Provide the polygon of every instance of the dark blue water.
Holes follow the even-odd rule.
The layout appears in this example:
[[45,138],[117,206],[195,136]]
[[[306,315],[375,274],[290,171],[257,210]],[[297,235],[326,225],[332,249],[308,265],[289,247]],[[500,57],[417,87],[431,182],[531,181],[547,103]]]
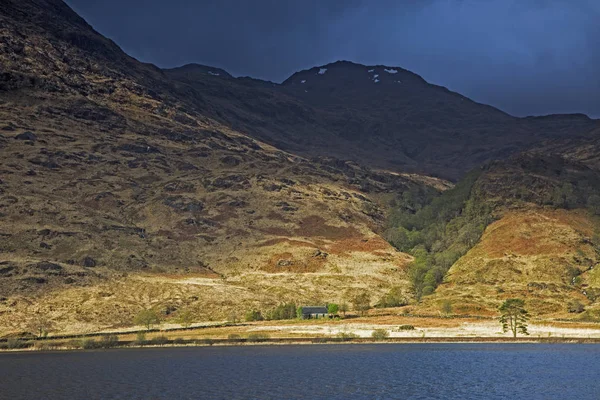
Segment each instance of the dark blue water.
[[0,399],[297,399],[600,399],[600,345],[462,344],[402,344],[398,345],[342,345],[225,347],[115,350],[111,351],[0,354]]

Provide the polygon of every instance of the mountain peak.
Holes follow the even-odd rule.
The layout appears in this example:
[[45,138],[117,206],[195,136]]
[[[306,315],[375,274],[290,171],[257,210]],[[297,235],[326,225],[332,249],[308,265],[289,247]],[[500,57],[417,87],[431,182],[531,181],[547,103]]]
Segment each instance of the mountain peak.
[[233,76],[223,69],[195,63],[191,63],[182,66],[170,69],[166,69],[166,71],[176,74],[184,74],[188,76],[196,74],[201,74],[211,76],[220,77],[233,78]]
[[283,82],[283,85],[306,84],[312,77],[317,77],[320,84],[327,82],[327,87],[330,84],[341,84],[340,79],[346,84],[350,83],[367,84],[389,83],[394,84],[407,83],[424,84],[428,83],[423,78],[416,74],[400,67],[381,65],[365,65],[344,60],[341,60],[320,66],[316,66],[306,70],[299,71]]

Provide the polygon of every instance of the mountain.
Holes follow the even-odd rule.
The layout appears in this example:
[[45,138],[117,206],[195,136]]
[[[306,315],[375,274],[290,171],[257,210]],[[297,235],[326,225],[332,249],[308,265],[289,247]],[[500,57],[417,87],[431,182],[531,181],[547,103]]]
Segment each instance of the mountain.
[[296,73],[280,85],[246,78],[233,78],[227,74],[212,75],[203,67],[190,65],[180,69],[165,71],[174,79],[209,96],[211,104],[217,104],[228,113],[214,114],[213,117],[278,147],[305,156],[334,156],[341,159],[348,159],[386,170],[417,172],[453,180],[457,180],[471,169],[493,159],[503,159],[512,154],[534,147],[543,141],[565,138],[576,140],[589,136],[598,123],[584,115],[555,115],[543,117],[516,118],[490,106],[476,103],[465,97],[442,87],[430,84],[418,75],[398,67],[382,66],[367,66],[344,61],[340,61]]
[[[432,84],[401,68],[339,62],[299,72],[280,84],[248,78],[236,78],[221,69],[196,64],[165,70],[135,60],[95,30],[60,0],[0,0],[0,335],[25,332],[28,319],[41,312],[53,319],[56,332],[80,332],[131,325],[132,317],[143,308],[159,309],[170,322],[187,310],[198,320],[220,319],[292,300],[301,304],[346,301],[357,292],[368,291],[374,304],[391,291],[412,302],[424,296],[418,307],[428,310],[447,297],[470,313],[469,288],[480,278],[485,295],[496,282],[491,268],[505,268],[503,251],[518,251],[502,232],[517,224],[525,236],[533,218],[542,218],[541,230],[557,229],[541,241],[565,243],[564,258],[539,245],[524,263],[533,270],[547,264],[535,264],[542,258],[553,265],[549,281],[521,279],[518,291],[530,283],[571,285],[560,275],[576,266],[583,276],[577,285],[596,285],[589,266],[595,244],[578,246],[594,232],[595,220],[584,208],[591,193],[583,190],[595,185],[598,162],[598,122],[581,115],[516,118]],[[421,246],[403,247],[393,234],[396,209],[401,209],[400,224],[426,213],[427,226],[414,226],[409,237],[423,230]],[[581,296],[582,286],[562,288],[560,301]],[[412,281],[415,265],[423,267],[418,294]],[[482,312],[490,313],[502,296],[499,292]]]
[[[377,171],[355,163],[324,157],[310,159],[278,149],[235,128],[240,124],[226,124],[234,103],[212,101],[211,96],[260,98],[261,92],[252,81],[247,92],[235,92],[215,79],[234,80],[220,70],[197,66],[166,72],[128,57],[113,43],[97,33],[63,3],[55,0],[3,1],[0,13],[0,155],[0,321],[1,333],[22,332],[33,315],[40,311],[54,320],[56,331],[77,332],[131,324],[132,318],[140,309],[154,307],[171,318],[188,309],[200,320],[224,318],[234,311],[241,315],[249,309],[274,306],[283,301],[311,302],[340,301],[345,291],[368,287],[381,295],[394,286],[406,287],[405,267],[411,257],[395,250],[379,235],[385,222],[384,197],[411,187],[426,187],[436,192],[452,185],[431,177]],[[207,74],[207,89],[199,91],[168,77],[172,74],[184,77],[199,71]]]
[[457,314],[493,316],[504,298],[524,298],[534,318],[597,321],[600,314],[600,287],[596,270],[600,263],[600,173],[597,140],[585,140],[576,145],[572,139],[555,143],[513,156],[506,160],[488,163],[457,184],[455,188],[446,192],[415,213],[405,208],[410,202],[400,202],[386,234],[398,249],[411,253],[416,258],[409,270],[412,284],[421,298],[420,311],[426,313],[440,310],[443,304],[451,304]]

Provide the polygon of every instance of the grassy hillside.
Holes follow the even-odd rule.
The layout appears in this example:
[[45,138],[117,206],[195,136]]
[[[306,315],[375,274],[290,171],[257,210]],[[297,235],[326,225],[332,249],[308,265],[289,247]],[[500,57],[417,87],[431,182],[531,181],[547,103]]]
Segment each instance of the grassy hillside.
[[[600,264],[600,244],[597,233],[600,226],[597,219],[584,210],[569,210],[532,207],[528,209],[508,211],[497,221],[488,226],[479,243],[453,265],[434,295],[427,299],[425,306],[435,309],[443,300],[450,301],[453,305],[454,312],[470,314],[494,314],[502,300],[515,297],[525,299],[530,312],[535,316],[578,318],[583,308],[596,308],[595,297],[586,296],[586,292],[597,290],[594,267]],[[583,307],[579,310],[572,305],[577,302]]]
[[534,315],[575,318],[590,317],[590,313],[578,315],[586,306],[592,310],[596,307],[595,266],[599,264],[600,245],[598,217],[600,213],[600,176],[594,165],[557,154],[533,152],[519,155],[504,162],[494,162],[470,174],[453,189],[432,198],[426,195],[417,196],[418,201],[403,201],[389,217],[388,239],[399,249],[416,256],[409,273],[415,297],[423,299],[422,310],[439,311],[444,304],[452,303],[453,312],[471,314],[494,314],[502,299],[513,297],[525,297]]

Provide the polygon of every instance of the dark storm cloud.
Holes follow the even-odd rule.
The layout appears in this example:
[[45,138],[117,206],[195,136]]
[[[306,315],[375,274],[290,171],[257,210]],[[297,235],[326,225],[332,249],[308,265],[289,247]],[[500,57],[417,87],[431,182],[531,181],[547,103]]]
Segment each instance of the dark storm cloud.
[[600,0],[413,0],[403,1],[381,0],[309,0],[305,1],[249,0],[194,1],[178,0],[66,0],[69,4],[101,32],[114,40],[135,57],[167,68],[193,62],[221,67],[236,75],[246,75],[280,82],[297,70],[342,59],[368,64],[386,64],[410,69],[431,82],[449,87],[478,101],[491,104],[516,115],[581,112],[600,118]]

